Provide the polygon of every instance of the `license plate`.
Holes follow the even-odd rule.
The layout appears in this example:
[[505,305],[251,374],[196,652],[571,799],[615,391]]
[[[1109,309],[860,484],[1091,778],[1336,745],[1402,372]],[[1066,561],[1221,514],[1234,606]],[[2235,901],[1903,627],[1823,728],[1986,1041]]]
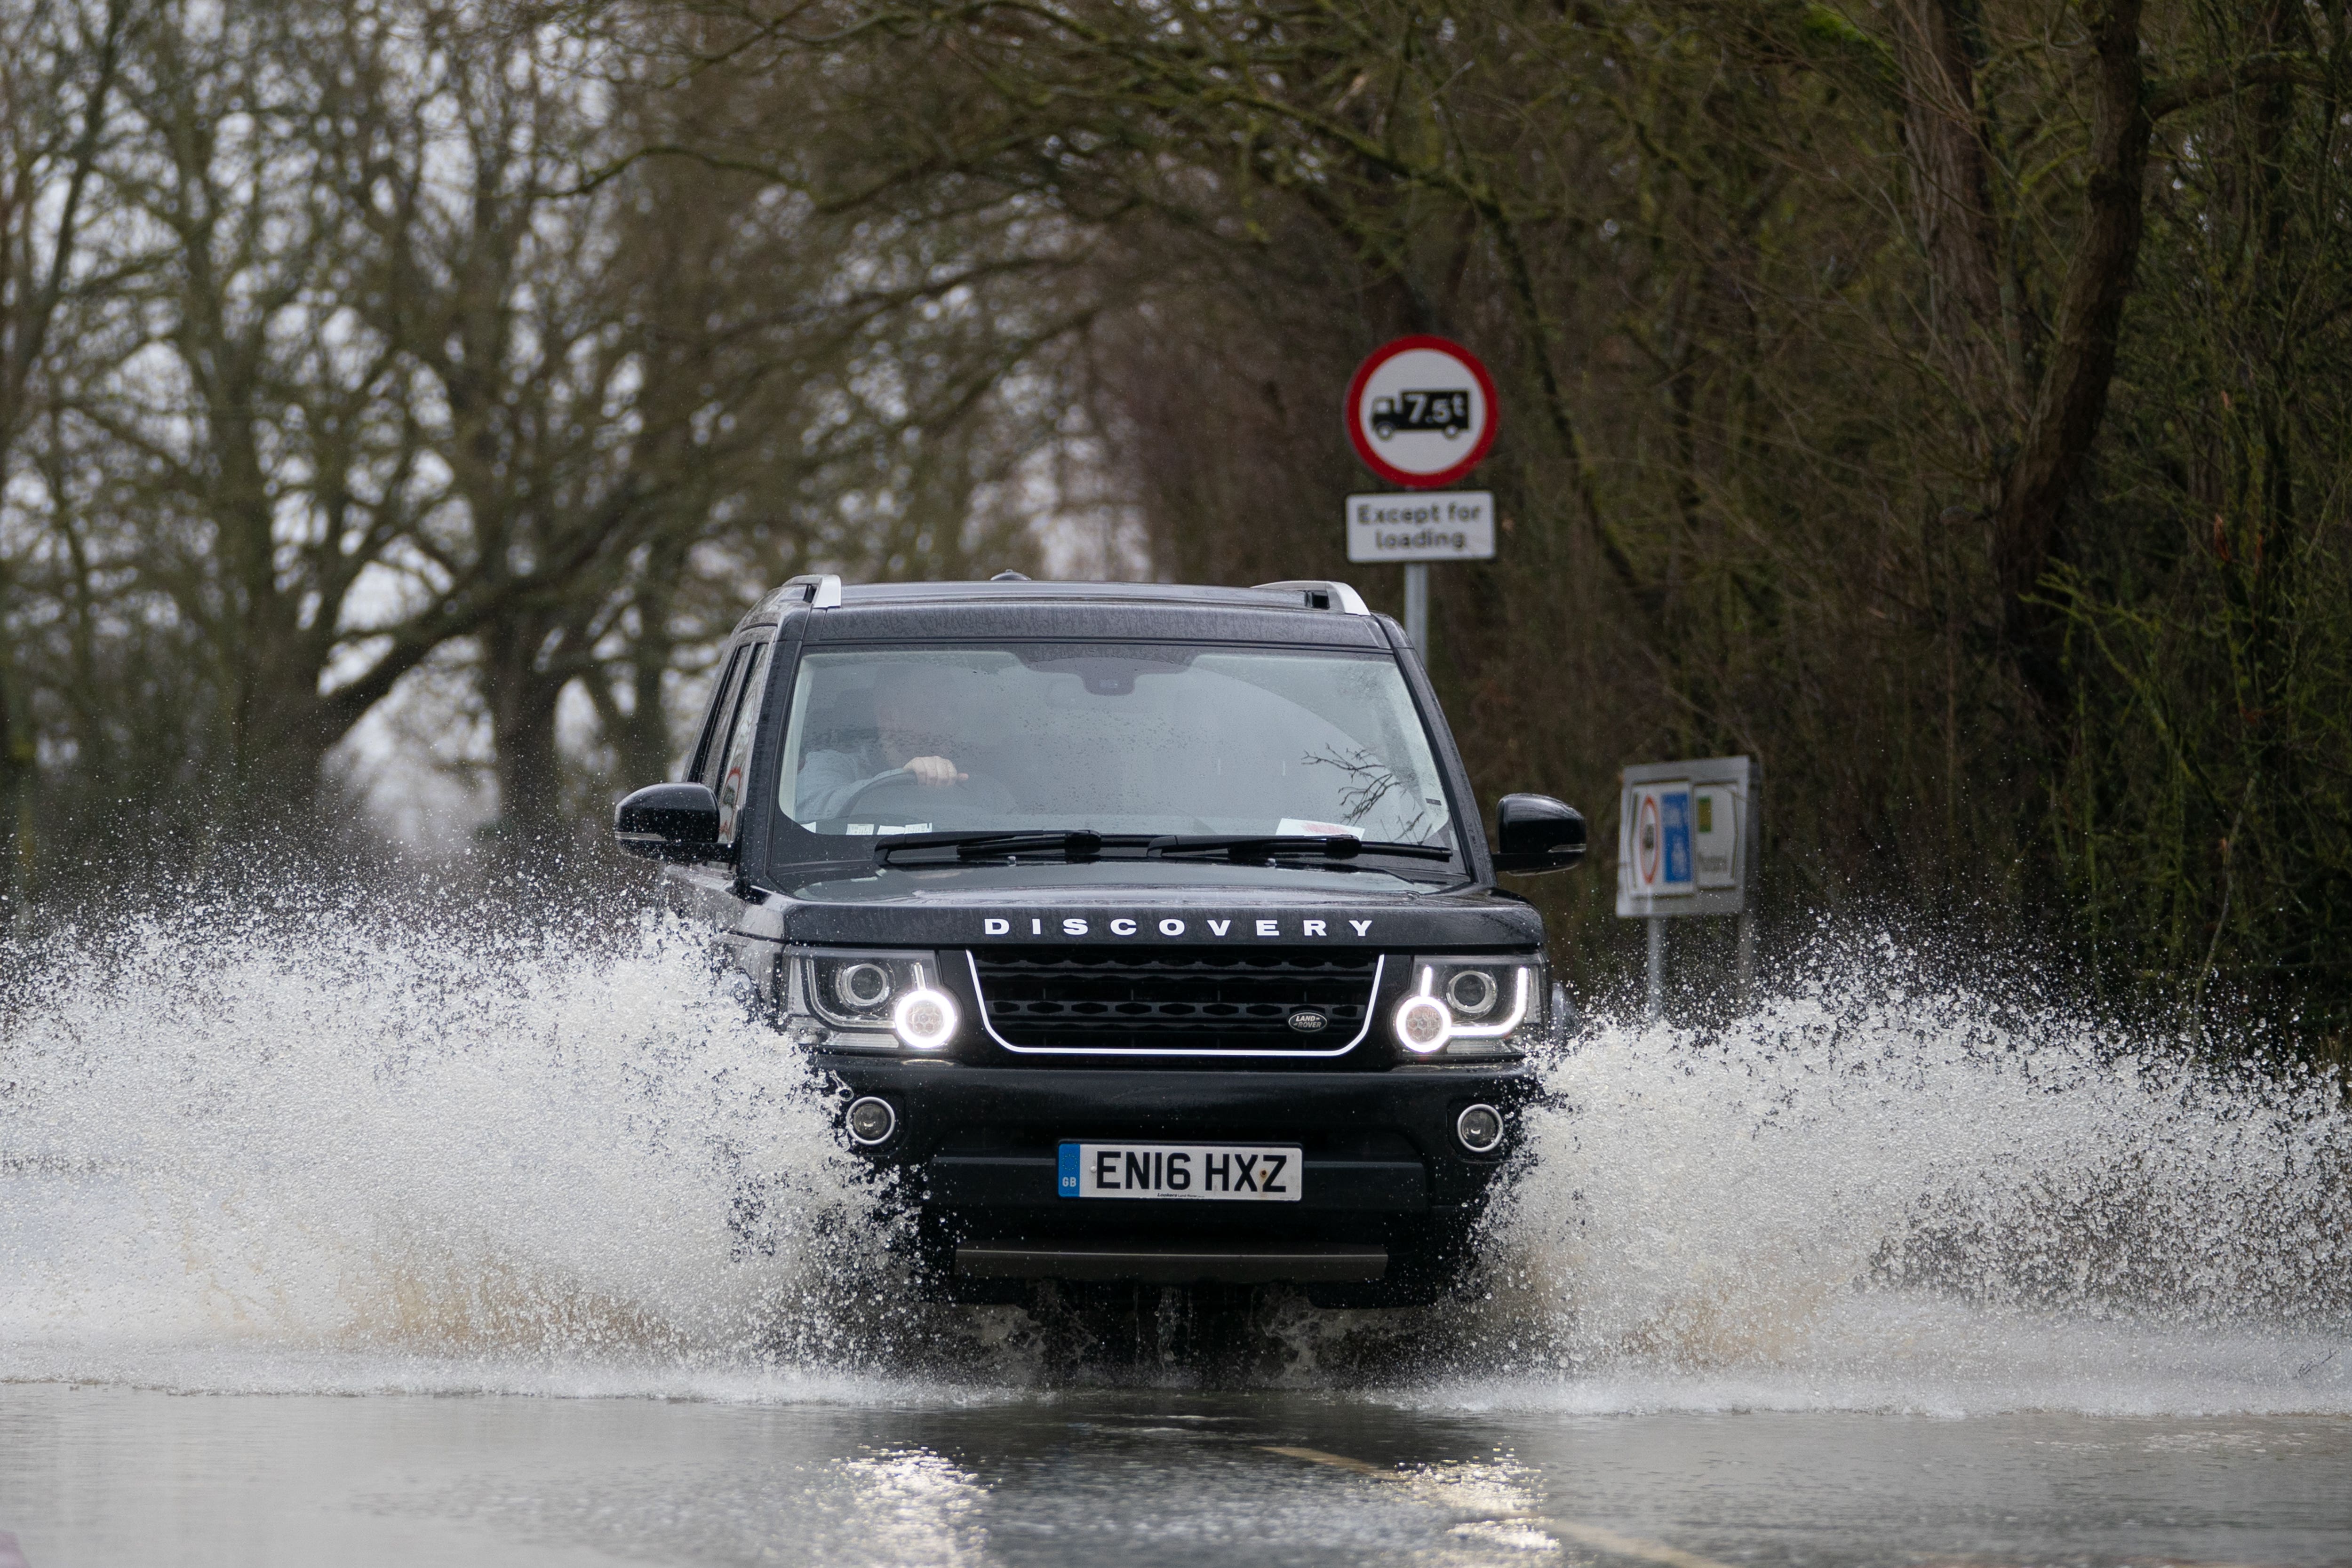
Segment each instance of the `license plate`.
[[1302,1162],[1297,1146],[1148,1145],[1064,1143],[1059,1145],[1057,1194],[1064,1198],[1155,1198],[1226,1201],[1298,1202]]

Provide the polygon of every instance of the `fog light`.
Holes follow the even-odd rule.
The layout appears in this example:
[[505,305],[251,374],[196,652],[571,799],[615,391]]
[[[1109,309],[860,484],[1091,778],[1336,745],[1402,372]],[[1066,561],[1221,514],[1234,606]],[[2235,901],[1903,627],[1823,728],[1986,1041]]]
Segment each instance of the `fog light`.
[[1491,1152],[1502,1144],[1506,1130],[1505,1119],[1495,1107],[1482,1103],[1471,1105],[1459,1113],[1456,1123],[1457,1137],[1464,1147],[1474,1153],[1482,1154]]
[[887,1142],[896,1131],[897,1114],[891,1104],[882,1098],[868,1096],[856,1099],[847,1109],[845,1125],[851,1139],[857,1145],[870,1146]]
[[915,967],[916,987],[901,998],[893,1012],[892,1030],[905,1045],[920,1050],[933,1050],[947,1044],[955,1031],[958,1015],[954,1000],[945,993],[927,986],[920,965]]

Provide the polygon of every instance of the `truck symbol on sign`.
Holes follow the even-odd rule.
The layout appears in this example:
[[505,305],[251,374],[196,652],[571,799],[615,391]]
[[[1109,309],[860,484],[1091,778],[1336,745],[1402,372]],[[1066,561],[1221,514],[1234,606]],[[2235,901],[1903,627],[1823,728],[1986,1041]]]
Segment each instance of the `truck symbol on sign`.
[[1387,441],[1400,431],[1442,433],[1449,441],[1458,436],[1470,426],[1470,392],[1466,389],[1444,390],[1406,390],[1392,396],[1374,398],[1371,407],[1371,427],[1378,439]]

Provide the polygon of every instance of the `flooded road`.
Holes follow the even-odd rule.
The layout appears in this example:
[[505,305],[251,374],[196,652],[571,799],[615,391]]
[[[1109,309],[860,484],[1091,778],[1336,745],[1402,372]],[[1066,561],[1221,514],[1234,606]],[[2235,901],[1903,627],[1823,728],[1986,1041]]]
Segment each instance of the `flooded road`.
[[1926,965],[1882,941],[1815,953],[1754,1016],[1710,1031],[1599,1020],[1553,1061],[1469,1295],[1424,1312],[1319,1312],[1277,1292],[1222,1318],[1164,1299],[1111,1314],[924,1306],[910,1298],[890,1207],[835,1137],[829,1106],[772,1033],[712,988],[698,935],[654,921],[617,942],[496,925],[356,936],[349,921],[186,916],[0,954],[0,1568],[191,1563],[1228,1563],[2352,1564],[2352,1121],[2337,1084],[2283,1067],[2224,1067],[2045,1009],[1917,980]]
[[0,1519],[33,1568],[99,1563],[272,1564],[954,1563],[1133,1568],[1161,1564],[1802,1563],[2340,1563],[2352,1560],[2352,1420],[2340,1416],[2105,1417],[2036,1413],[1959,1418],[1816,1411],[1598,1416],[1416,1409],[1365,1396],[1120,1392],[970,1396],[925,1407],[524,1397],[175,1396],[115,1387],[19,1385],[0,1389]]

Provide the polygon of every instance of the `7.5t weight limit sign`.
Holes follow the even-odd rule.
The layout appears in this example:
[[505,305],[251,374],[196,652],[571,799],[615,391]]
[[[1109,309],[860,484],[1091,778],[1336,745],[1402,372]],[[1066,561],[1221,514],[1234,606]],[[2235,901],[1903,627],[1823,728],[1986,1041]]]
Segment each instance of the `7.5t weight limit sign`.
[[1346,410],[1348,430],[1357,454],[1369,468],[1388,481],[1412,489],[1442,489],[1466,476],[1490,453],[1496,436],[1497,403],[1493,382],[1482,363],[1464,348],[1443,338],[1418,334],[1395,340],[1373,353],[1360,365],[1349,389]]

